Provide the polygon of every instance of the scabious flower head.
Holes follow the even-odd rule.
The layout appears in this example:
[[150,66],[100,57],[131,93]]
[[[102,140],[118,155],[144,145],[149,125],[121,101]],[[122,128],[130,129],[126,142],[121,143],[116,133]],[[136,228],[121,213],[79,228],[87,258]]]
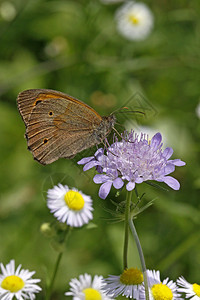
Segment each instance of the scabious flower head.
[[15,298],[20,300],[27,299],[31,299],[31,300],[35,299],[35,293],[37,293],[42,290],[41,289],[36,283],[40,282],[40,279],[32,279],[32,276],[36,273],[33,271],[34,272],[30,272],[27,270],[21,269],[21,265],[19,265],[15,272],[15,262],[16,261],[12,260],[5,266],[1,263],[0,265],[2,274],[0,274],[0,299],[7,300],[12,300],[15,296]]
[[196,283],[192,284],[186,281],[184,277],[180,277],[177,279],[177,283],[179,287],[178,290],[178,291],[185,294],[185,298],[190,298],[190,300],[200,300],[200,285]]
[[63,186],[62,184],[59,184],[52,189],[49,189],[47,193],[47,205],[50,210],[59,221],[67,224],[72,227],[80,227],[89,222],[93,218],[92,211],[93,210],[92,205],[92,201],[91,197],[86,195],[74,188],[70,189],[67,185]]
[[[181,296],[178,292],[177,289],[178,289],[176,284],[171,280],[169,282],[169,278],[167,278],[161,282],[160,277],[160,272],[155,270],[151,271],[152,270],[147,270],[147,274],[149,291],[150,300],[163,300],[161,299],[168,300],[182,300]],[[143,284],[139,292],[139,296],[136,300],[146,300],[144,284]]]
[[169,160],[173,153],[173,149],[168,147],[163,152],[162,147],[162,137],[160,133],[155,134],[151,140],[149,140],[147,135],[143,134],[139,135],[132,131],[129,133],[125,132],[122,136],[122,140],[120,142],[115,136],[114,143],[110,146],[109,146],[105,155],[103,149],[101,148],[91,157],[84,158],[77,163],[85,165],[83,169],[85,171],[95,166],[99,174],[95,175],[93,179],[94,183],[102,184],[99,191],[100,198],[105,199],[109,193],[112,185],[117,189],[120,189],[126,182],[126,188],[129,192],[134,189],[136,183],[139,184],[145,181],[151,180],[155,180],[159,182],[164,182],[169,186],[175,190],[179,190],[180,186],[179,181],[168,175],[175,170],[175,166],[182,166],[186,164],[179,159]]
[[148,7],[143,3],[139,3],[132,1],[128,1],[128,2],[118,9],[116,13],[116,18],[118,31],[125,37],[130,40],[142,40],[146,38],[150,33],[152,29],[154,21],[154,18],[152,13]]
[[116,297],[120,295],[124,296],[127,298],[133,298],[137,299],[139,295],[139,290],[143,281],[143,275],[141,271],[136,268],[128,268],[130,269],[125,269],[122,274],[117,276],[115,275],[109,275],[109,277],[105,279],[104,278],[105,285],[103,288],[105,291],[107,295],[113,295],[113,297]]
[[70,291],[65,293],[66,296],[72,296],[74,300],[89,300],[93,299],[98,300],[113,300],[112,296],[107,296],[103,290],[101,289],[104,285],[102,276],[95,275],[92,281],[92,276],[86,273],[84,275],[80,275],[79,278],[80,279],[74,278],[69,282],[70,287]]

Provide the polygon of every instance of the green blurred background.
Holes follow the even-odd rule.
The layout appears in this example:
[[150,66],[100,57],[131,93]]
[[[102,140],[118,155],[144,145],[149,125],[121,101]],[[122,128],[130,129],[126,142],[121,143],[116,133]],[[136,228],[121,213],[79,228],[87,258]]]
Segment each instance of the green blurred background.
[[[155,19],[154,29],[148,38],[141,42],[128,41],[117,32],[114,16],[117,8],[122,4],[105,5],[98,0],[78,0],[74,1],[62,0],[0,0],[0,155],[1,159],[0,176],[0,261],[5,264],[13,258],[25,268],[36,271],[35,278],[41,278],[44,289],[46,277],[51,276],[57,255],[56,251],[50,246],[50,241],[40,233],[40,227],[43,222],[51,222],[53,218],[46,206],[44,193],[51,184],[51,180],[74,186],[91,195],[94,201],[94,223],[98,226],[88,229],[75,229],[71,235],[61,265],[55,285],[55,292],[52,299],[64,299],[63,293],[67,290],[69,279],[85,272],[98,275],[119,274],[122,270],[123,223],[112,223],[112,216],[105,212],[104,207],[114,208],[108,200],[111,199],[118,202],[124,200],[125,194],[124,190],[117,199],[113,189],[107,201],[98,198],[98,185],[93,184],[94,169],[83,175],[82,168],[76,165],[76,161],[84,155],[90,155],[89,150],[71,161],[62,159],[48,166],[43,166],[34,161],[24,138],[25,127],[16,107],[16,97],[21,90],[32,88],[49,88],[62,91],[86,102],[102,115],[107,115],[116,109],[124,105],[131,99],[131,107],[146,112],[144,117],[128,114],[122,116],[119,122],[137,130],[143,125],[150,133],[160,131],[165,139],[165,144],[174,148],[174,158],[180,158],[188,163],[185,167],[177,168],[173,176],[181,182],[181,191],[164,191],[143,185],[138,186],[139,194],[145,192],[144,203],[156,198],[153,206],[140,215],[135,222],[141,241],[146,259],[147,267],[151,269],[160,269],[163,279],[168,276],[174,280],[182,274],[189,281],[199,283],[200,237],[200,209],[199,194],[200,184],[199,145],[200,123],[196,110],[199,102],[200,68],[200,0],[167,0],[144,1],[153,12]],[[129,253],[130,266],[140,266],[136,249],[132,240]],[[36,299],[44,299],[44,294],[40,293]]]

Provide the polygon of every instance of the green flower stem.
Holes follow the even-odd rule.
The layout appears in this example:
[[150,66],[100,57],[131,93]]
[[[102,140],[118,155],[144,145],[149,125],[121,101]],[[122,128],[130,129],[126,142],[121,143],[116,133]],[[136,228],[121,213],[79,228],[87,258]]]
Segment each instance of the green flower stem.
[[[59,252],[56,262],[53,274],[48,288],[47,291],[45,300],[50,300],[54,284],[55,280],[58,270],[60,263],[63,253],[63,251]],[[69,225],[65,231],[63,238],[61,242],[62,244],[66,241],[66,237],[67,237],[70,230],[70,229]]]
[[130,208],[132,193],[127,191],[126,207],[125,210],[125,233],[124,242],[123,259],[123,266],[125,270],[128,266],[128,245],[129,229],[129,224],[130,212]]
[[57,273],[58,269],[63,253],[64,252],[60,252],[58,255],[55,267],[51,281],[49,287],[47,291],[46,298],[46,300],[49,300],[51,297],[53,287]]
[[136,229],[133,222],[131,218],[129,218],[129,226],[133,236],[135,240],[139,255],[141,263],[142,269],[144,280],[145,290],[146,300],[149,300],[149,293],[147,277],[147,273],[145,261],[141,245],[139,239],[138,235],[137,234]]

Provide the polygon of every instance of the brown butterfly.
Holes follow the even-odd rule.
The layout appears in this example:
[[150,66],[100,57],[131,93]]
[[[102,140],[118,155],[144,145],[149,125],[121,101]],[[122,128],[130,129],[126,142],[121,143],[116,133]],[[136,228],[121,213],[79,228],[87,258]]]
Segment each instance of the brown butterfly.
[[30,89],[22,92],[18,95],[17,102],[19,111],[26,126],[26,131],[25,135],[28,144],[28,148],[32,153],[34,158],[40,163],[44,165],[49,164],[60,158],[72,158],[78,153],[85,149],[89,148],[102,142],[114,126],[116,119],[114,115],[112,114],[107,117],[102,117],[92,108],[83,102],[69,95],[57,91],[46,89]]

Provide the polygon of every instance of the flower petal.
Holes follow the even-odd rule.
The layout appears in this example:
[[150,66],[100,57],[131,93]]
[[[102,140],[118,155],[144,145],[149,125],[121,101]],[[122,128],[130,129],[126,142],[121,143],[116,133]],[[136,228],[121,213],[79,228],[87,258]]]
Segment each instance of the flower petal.
[[180,160],[181,159],[173,159],[175,160],[171,160],[167,161],[175,165],[176,166],[183,166],[187,164],[185,162]]
[[168,147],[164,150],[163,155],[166,159],[168,159],[172,156],[173,152],[173,149],[169,147]]
[[101,174],[103,173],[103,169],[101,165],[97,165],[96,167],[96,171]]
[[157,149],[159,146],[162,140],[162,136],[159,132],[155,134],[151,140],[151,148]]
[[180,188],[180,183],[174,178],[170,176],[166,176],[163,178],[163,182],[164,182],[173,189],[175,190],[179,190]]
[[113,186],[117,189],[123,188],[121,187],[125,184],[124,183],[122,179],[118,177],[119,178],[116,178],[113,182]]
[[167,175],[173,172],[174,172],[175,168],[176,167],[172,164],[167,164],[165,168],[164,169],[164,175]]
[[135,182],[128,182],[126,186],[127,191],[130,191],[134,189],[135,187]]
[[[167,146],[163,152],[162,147],[162,136],[160,132],[156,133],[148,143],[148,136],[144,133],[138,134],[133,131],[129,133],[125,131],[120,142],[117,137],[114,137],[112,145],[106,150],[102,148],[97,150],[93,157],[89,157],[79,161],[79,164],[84,164],[83,170],[85,171],[95,166],[98,173],[93,179],[96,184],[103,184],[109,181],[109,191],[112,184],[116,189],[120,189],[126,181],[126,189],[130,191],[134,189],[136,184],[140,184],[144,181],[151,180],[155,180],[159,182],[164,182],[177,191],[180,187],[179,182],[172,177],[168,176],[174,171],[176,166],[183,166],[186,164],[179,159],[169,160],[173,153],[173,149]],[[106,197],[104,191],[99,193],[103,193],[103,197]],[[101,189],[103,190],[104,184]]]
[[104,183],[103,183],[100,188],[99,191],[99,197],[103,199],[105,199],[109,193],[112,185],[112,181],[108,181]]
[[83,166],[83,171],[86,171],[92,168],[93,167],[98,165],[99,163],[95,160],[91,160],[90,162],[86,163],[84,167]]
[[96,174],[93,179],[94,183],[98,184],[106,182],[106,181],[110,180],[110,177],[106,175],[102,174]]
[[100,148],[95,152],[94,156],[97,160],[102,154],[103,156],[104,150],[103,148],[102,148]]
[[85,164],[89,162],[93,159],[94,159],[94,156],[90,156],[92,157],[85,157],[83,158],[79,161],[76,163],[80,165]]
[[141,177],[137,177],[135,180],[135,183],[139,183],[138,184],[143,182],[145,180]]

